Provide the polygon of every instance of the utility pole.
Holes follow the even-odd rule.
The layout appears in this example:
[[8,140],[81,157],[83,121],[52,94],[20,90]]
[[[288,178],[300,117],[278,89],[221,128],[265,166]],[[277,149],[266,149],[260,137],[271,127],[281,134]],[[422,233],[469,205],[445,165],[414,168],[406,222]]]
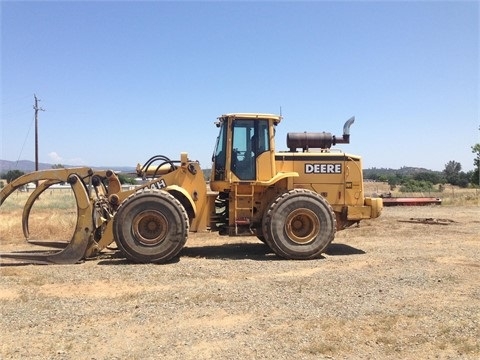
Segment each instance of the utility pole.
[[38,108],[38,101],[42,101],[37,98],[35,94],[34,95],[34,100],[35,102],[33,107],[35,111],[35,171],[39,171],[38,151],[38,112],[41,111],[46,111],[42,108]]

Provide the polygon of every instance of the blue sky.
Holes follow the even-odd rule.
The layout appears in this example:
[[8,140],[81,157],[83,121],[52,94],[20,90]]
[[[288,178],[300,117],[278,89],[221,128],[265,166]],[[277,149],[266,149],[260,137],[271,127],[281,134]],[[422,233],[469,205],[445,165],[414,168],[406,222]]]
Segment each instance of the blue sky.
[[177,160],[184,150],[204,168],[209,168],[217,130],[213,123],[218,115],[233,112],[279,113],[281,107],[284,119],[277,129],[277,149],[286,150],[287,132],[325,131],[341,135],[344,122],[353,115],[357,118],[351,129],[351,143],[340,147],[347,152],[362,155],[365,168],[413,166],[442,171],[449,160],[461,162],[463,171],[473,169],[471,146],[480,141],[479,98],[479,3],[475,1],[422,2],[346,2],[160,2],[60,1],[42,2],[1,1],[1,90],[0,159],[15,161],[21,159],[34,160],[33,94],[37,95],[45,111],[39,113],[39,162],[97,166],[134,166],[159,153]]

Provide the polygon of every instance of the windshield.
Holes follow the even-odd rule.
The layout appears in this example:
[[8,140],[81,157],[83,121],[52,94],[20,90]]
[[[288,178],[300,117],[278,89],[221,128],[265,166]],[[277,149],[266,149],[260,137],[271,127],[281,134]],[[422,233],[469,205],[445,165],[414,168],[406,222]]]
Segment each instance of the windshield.
[[225,180],[226,155],[226,134],[227,124],[223,121],[220,126],[220,131],[216,143],[212,160],[213,162],[212,170],[214,173],[214,180]]

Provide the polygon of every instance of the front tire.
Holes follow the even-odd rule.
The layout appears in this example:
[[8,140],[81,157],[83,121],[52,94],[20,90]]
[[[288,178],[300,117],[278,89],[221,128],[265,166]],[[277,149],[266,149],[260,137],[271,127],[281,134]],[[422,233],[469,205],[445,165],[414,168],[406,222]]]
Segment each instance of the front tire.
[[267,243],[278,256],[288,259],[311,259],[318,258],[328,245],[333,241],[336,230],[336,222],[335,215],[331,207],[323,197],[312,191],[304,189],[294,189],[279,196],[270,206],[267,211],[263,220],[263,231]]
[[153,189],[143,189],[127,198],[119,207],[113,221],[114,238],[119,248],[130,261],[141,263],[163,263],[169,261],[178,254],[186,243],[189,227],[187,212],[178,200],[166,191]]

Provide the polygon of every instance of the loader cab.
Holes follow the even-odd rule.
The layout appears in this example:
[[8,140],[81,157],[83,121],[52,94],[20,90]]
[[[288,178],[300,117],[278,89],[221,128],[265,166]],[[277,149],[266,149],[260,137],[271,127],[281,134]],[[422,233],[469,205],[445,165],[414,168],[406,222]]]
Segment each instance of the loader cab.
[[212,190],[221,191],[230,188],[229,184],[233,182],[244,182],[267,181],[275,175],[274,147],[274,128],[280,121],[281,117],[276,115],[260,114],[228,114],[218,118],[217,125],[220,129],[214,151],[210,186]]

